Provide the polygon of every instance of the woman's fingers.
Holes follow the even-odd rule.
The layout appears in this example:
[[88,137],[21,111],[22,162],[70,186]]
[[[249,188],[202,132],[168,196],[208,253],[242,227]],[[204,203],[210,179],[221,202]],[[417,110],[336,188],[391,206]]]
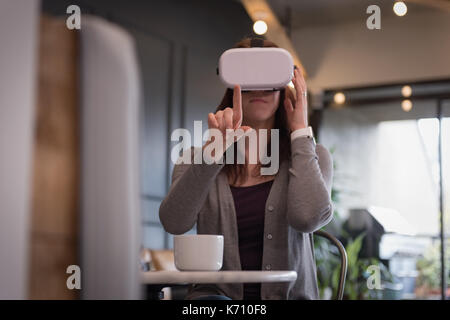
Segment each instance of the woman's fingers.
[[[302,88],[306,88],[306,83],[304,78],[303,73],[301,69],[296,68],[294,71],[294,77],[296,82],[299,83]],[[292,81],[294,82],[294,78]]]
[[223,110],[216,111],[216,114],[212,114],[212,113],[208,115],[208,124],[220,130],[225,134],[227,129],[233,129],[235,130],[241,127],[242,121],[242,98],[240,85],[235,85],[233,95],[233,108],[228,107]]
[[288,124],[292,121],[293,117],[294,109],[293,105],[291,101],[292,100],[287,97],[286,97],[284,102],[285,112],[286,110],[286,115],[288,123]]
[[225,133],[226,129],[233,129],[233,109],[232,109],[228,107],[223,110],[220,110],[216,112],[216,114],[209,113],[208,116],[208,123],[209,127],[213,128],[217,128]]
[[224,109],[224,116],[225,128],[228,129],[233,129],[233,111],[232,109],[227,107],[227,108]]
[[294,72],[294,78],[292,82],[293,82],[295,90],[296,90],[296,102],[295,107],[297,107],[302,95],[302,89],[300,85],[298,70],[299,69],[295,69]]
[[224,131],[225,126],[223,118],[223,110],[219,110],[216,114],[216,119],[219,126],[217,127],[222,131]]
[[295,89],[296,89],[296,99],[295,108],[300,107],[303,105],[304,100],[305,96],[304,95],[307,90],[305,81],[301,70],[297,69],[295,69],[294,74],[295,76],[295,80],[293,81]]
[[219,128],[219,125],[215,116],[213,113],[209,113],[208,116],[208,125],[210,129],[213,128]]
[[293,110],[294,112],[294,108],[293,105],[291,101],[292,100],[286,97],[284,103],[284,105],[288,114],[289,115]]
[[253,129],[249,126],[241,126],[240,129],[243,129],[246,134],[247,132],[248,131]]
[[296,78],[299,82],[301,86],[301,87],[305,87],[306,83],[304,79],[303,72],[302,70],[297,68],[296,70],[295,70],[297,74],[296,77]]
[[240,127],[242,123],[242,102],[241,89],[239,85],[235,85],[234,87],[233,98],[233,128],[236,129]]

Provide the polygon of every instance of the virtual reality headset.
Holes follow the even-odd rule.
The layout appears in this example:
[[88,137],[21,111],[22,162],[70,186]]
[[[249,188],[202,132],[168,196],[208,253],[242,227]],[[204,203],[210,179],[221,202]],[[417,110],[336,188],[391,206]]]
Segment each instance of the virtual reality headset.
[[262,40],[258,39],[261,47],[254,47],[256,41],[252,40],[252,47],[248,48],[235,48],[227,50],[220,55],[217,73],[226,87],[233,89],[236,84],[241,85],[241,91],[247,91],[260,90],[271,91],[283,89],[292,79],[295,66],[291,54],[285,49],[273,47],[262,47]]

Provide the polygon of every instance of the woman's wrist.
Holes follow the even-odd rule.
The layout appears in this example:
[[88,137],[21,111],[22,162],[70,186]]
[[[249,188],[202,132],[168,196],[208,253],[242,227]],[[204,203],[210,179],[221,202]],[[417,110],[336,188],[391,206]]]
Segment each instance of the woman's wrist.
[[308,128],[308,125],[306,124],[302,125],[298,125],[294,126],[290,129],[290,133],[292,133],[297,130],[299,129],[303,129]]
[[315,144],[315,141],[313,131],[311,126],[309,126],[305,128],[302,128],[292,131],[290,135],[291,139],[291,141],[293,141],[298,138],[301,137],[307,137],[311,139]]

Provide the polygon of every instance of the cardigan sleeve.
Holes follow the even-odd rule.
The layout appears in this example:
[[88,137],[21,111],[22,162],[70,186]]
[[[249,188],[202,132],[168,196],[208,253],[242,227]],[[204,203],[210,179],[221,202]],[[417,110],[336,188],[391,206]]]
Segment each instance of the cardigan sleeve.
[[172,175],[172,183],[166,196],[161,203],[159,210],[159,218],[165,230],[172,234],[183,234],[190,230],[195,225],[199,213],[205,201],[209,191],[217,175],[224,166],[224,160],[222,164],[215,163],[209,164],[203,162],[200,164],[193,164],[193,153],[194,148],[191,148],[191,164],[175,164]]
[[333,214],[333,205],[331,199],[331,190],[333,175],[333,164],[330,152],[321,144],[315,144],[312,138],[305,136],[301,136],[291,141],[291,149],[292,153],[289,171],[288,198],[287,199],[287,222],[294,228],[301,232],[310,233],[320,229],[331,221]]

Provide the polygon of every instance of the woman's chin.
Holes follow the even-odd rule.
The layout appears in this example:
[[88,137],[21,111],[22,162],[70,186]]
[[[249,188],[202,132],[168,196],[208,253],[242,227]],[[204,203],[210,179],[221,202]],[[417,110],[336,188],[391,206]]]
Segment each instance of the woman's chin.
[[265,116],[261,115],[262,116],[252,117],[248,117],[249,122],[253,123],[264,122],[270,119],[270,116],[269,115]]
[[268,104],[260,103],[262,104],[256,104],[247,106],[245,114],[246,117],[251,118],[256,121],[261,121],[266,120],[272,116],[274,114],[275,110],[271,110],[273,109],[266,105]]

